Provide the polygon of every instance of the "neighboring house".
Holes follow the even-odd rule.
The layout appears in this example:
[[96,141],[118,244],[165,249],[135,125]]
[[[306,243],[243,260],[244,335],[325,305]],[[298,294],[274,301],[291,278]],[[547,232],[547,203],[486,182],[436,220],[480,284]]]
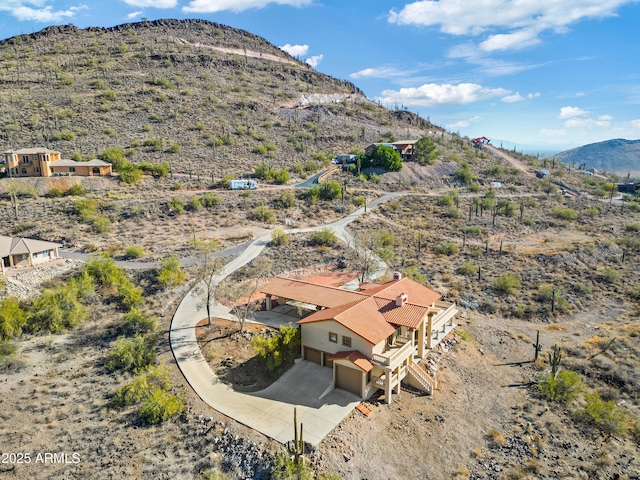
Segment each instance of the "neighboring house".
[[25,238],[4,236],[0,235],[0,257],[2,260],[2,273],[4,274],[7,268],[34,266],[54,260],[59,258],[58,249],[63,246],[57,243]]
[[392,401],[391,392],[399,393],[402,381],[431,394],[437,383],[419,363],[454,327],[454,319],[458,312],[455,304],[440,301],[440,294],[408,278],[395,274],[392,281],[361,284],[358,292],[285,278],[277,277],[259,291],[266,293],[266,307],[269,311],[273,304],[272,298],[277,295],[279,306],[292,301],[315,307],[316,311],[299,321],[303,358],[333,369],[334,387],[349,391],[367,399],[379,389],[384,390],[387,403]]
[[109,176],[113,173],[111,164],[100,160],[93,160],[85,162],[79,162],[71,160],[65,160],[60,158],[60,152],[55,151],[44,148],[28,148],[26,149],[5,151],[3,163],[7,177],[35,177],[70,176]]
[[380,145],[384,146],[393,147],[400,155],[403,161],[413,161],[413,152],[414,146],[417,140],[403,140],[399,141],[386,143],[375,143],[370,145],[365,148],[365,153],[367,156],[371,156],[375,147]]

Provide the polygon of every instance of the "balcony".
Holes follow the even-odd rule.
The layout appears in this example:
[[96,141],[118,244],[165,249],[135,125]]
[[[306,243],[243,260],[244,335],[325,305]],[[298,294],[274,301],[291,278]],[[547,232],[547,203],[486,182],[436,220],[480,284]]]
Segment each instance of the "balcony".
[[372,357],[373,362],[381,366],[388,368],[394,368],[405,360],[414,353],[415,347],[411,341],[399,346],[388,347],[386,351],[382,354],[373,354]]

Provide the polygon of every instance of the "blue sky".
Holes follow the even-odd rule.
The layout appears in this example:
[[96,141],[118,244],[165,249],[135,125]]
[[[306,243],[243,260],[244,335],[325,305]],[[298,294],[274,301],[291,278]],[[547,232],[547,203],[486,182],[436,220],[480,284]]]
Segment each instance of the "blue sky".
[[36,31],[50,25],[71,23],[82,28],[90,26],[111,26],[144,18],[201,18],[248,30],[313,65],[318,71],[353,82],[370,97],[389,107],[405,107],[447,129],[470,137],[489,136],[495,144],[530,152],[552,152],[613,138],[640,139],[640,69],[637,65],[640,46],[640,0],[441,0],[437,1],[313,0],[0,0],[0,38]]

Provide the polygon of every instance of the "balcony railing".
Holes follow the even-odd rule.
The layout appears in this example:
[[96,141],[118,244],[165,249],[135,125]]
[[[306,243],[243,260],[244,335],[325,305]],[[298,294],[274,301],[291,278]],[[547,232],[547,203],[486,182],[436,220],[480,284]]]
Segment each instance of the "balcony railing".
[[410,341],[398,348],[397,347],[393,347],[385,352],[385,354],[373,354],[372,359],[374,362],[386,367],[395,367],[399,363],[403,361],[411,355],[415,351],[415,347]]

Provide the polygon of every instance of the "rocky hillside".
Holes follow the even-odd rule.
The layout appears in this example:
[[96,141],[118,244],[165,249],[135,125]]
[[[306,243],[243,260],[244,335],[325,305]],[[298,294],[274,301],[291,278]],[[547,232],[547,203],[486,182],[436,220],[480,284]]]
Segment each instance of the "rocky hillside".
[[599,170],[615,173],[619,175],[626,175],[630,173],[633,176],[640,176],[640,140],[613,139],[606,141],[590,144],[572,149],[556,154],[555,158],[567,164],[574,164],[576,167],[586,163],[586,168],[595,168]]
[[174,172],[221,176],[226,173],[241,173],[266,160],[278,167],[305,160],[315,153],[329,155],[379,140],[384,134],[415,138],[431,126],[426,121],[406,111],[390,111],[368,100],[355,85],[321,74],[259,37],[244,31],[202,20],[161,20],[102,28],[79,29],[73,26],[50,27],[34,34],[15,37],[0,42],[0,146],[3,150],[39,146],[45,146],[62,152],[64,157],[93,157],[112,145],[123,146],[132,161],[170,162]]

